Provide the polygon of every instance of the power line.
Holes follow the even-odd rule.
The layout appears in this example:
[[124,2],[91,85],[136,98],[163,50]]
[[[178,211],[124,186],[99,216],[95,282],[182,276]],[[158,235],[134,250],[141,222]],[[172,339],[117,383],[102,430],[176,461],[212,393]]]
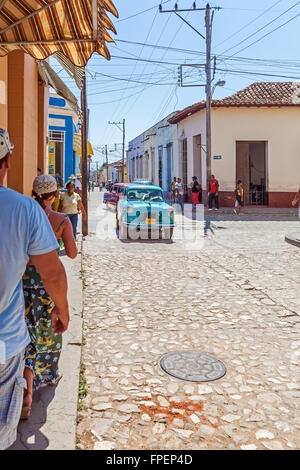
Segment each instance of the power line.
[[[269,22],[241,41],[235,45],[229,48],[222,53],[222,55],[226,54],[229,51],[236,48],[263,30],[293,9],[300,4],[300,1],[299,1],[290,7],[281,14]],[[268,35],[272,33],[292,20],[289,20],[289,21],[285,23],[279,27],[276,28],[272,31],[268,33],[264,36],[238,52],[235,55],[251,46],[261,40]],[[298,16],[300,15],[296,15],[296,17]]]
[[252,24],[258,20],[264,15],[270,11],[278,4],[282,2],[284,0],[278,0],[272,6],[267,9],[263,11],[263,13],[259,15],[245,25],[237,31],[226,38],[221,42],[216,45],[215,48],[216,48],[223,44],[229,40],[234,37],[245,29]]

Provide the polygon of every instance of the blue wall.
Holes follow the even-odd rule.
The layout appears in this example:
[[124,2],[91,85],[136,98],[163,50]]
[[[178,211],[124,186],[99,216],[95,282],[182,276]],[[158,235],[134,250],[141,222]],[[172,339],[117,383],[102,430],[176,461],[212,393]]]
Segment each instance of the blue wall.
[[[72,116],[64,116],[60,115],[50,114],[49,117],[55,119],[60,119],[62,124],[61,126],[49,126],[49,129],[55,131],[65,131],[65,173],[64,178],[66,183],[70,176],[75,170],[73,167],[73,120]],[[51,105],[51,100],[55,100],[51,97],[50,102]],[[60,100],[63,101],[65,100]]]

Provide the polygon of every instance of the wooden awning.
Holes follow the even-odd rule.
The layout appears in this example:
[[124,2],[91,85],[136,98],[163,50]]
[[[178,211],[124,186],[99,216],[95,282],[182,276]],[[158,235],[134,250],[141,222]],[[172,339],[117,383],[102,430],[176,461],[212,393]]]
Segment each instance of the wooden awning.
[[0,56],[3,56],[14,50],[22,50],[38,60],[44,59],[57,52],[62,52],[75,66],[84,67],[92,54],[97,52],[109,60],[110,54],[106,44],[113,41],[108,31],[116,32],[114,25],[106,13],[111,13],[118,18],[118,12],[111,0],[0,0]]

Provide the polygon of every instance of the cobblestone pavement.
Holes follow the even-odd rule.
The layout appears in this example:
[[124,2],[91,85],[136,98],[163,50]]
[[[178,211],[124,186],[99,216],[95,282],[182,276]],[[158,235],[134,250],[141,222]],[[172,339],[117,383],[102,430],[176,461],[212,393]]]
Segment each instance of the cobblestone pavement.
[[[164,241],[150,242],[121,242],[115,234],[111,240],[102,240],[92,234],[85,242],[84,274],[86,287],[85,294],[83,361],[85,365],[88,393],[79,416],[77,440],[80,449],[300,449],[300,317],[299,272],[300,250],[284,242],[285,234],[299,230],[299,220],[295,211],[263,211],[253,211],[239,218],[230,214],[209,214],[204,245],[200,251],[184,251],[177,240],[172,244]],[[208,383],[192,383],[173,378],[160,369],[160,359],[164,354],[177,350],[194,350],[217,356],[227,366],[227,374],[220,380]],[[97,234],[104,212],[97,205],[100,193],[94,193],[91,203],[91,227]],[[106,219],[114,226],[114,212],[106,211]]]

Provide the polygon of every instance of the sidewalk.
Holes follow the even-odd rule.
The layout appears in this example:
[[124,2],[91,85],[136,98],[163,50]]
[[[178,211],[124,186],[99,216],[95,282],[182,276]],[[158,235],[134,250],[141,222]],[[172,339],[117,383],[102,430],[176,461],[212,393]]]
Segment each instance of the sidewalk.
[[81,355],[82,337],[82,292],[81,269],[81,250],[76,260],[71,260],[65,256],[61,258],[67,273],[69,288],[69,295],[68,293],[71,320],[69,330],[65,333],[63,341],[64,345],[60,361],[60,369],[63,374],[63,378],[57,388],[44,387],[34,394],[34,397],[31,416],[29,420],[20,423],[18,431],[18,439],[9,450],[74,450],[76,446],[76,430],[77,408],[79,376]]

